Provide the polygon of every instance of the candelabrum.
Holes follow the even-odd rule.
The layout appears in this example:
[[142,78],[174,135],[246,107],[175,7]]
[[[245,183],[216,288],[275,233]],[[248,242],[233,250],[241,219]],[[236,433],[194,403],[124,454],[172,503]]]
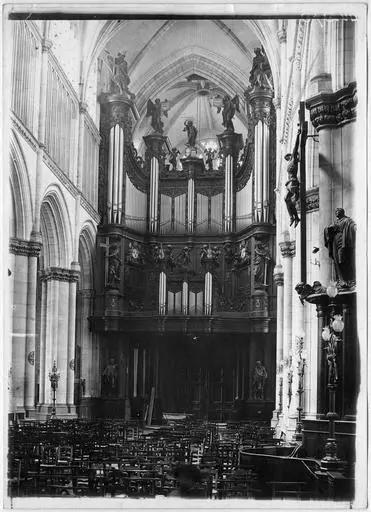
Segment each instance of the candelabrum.
[[52,395],[52,406],[51,419],[54,419],[56,416],[56,390],[58,387],[58,383],[60,376],[60,375],[57,369],[56,363],[55,359],[54,361],[51,373],[50,371],[49,374],[49,378],[51,385],[53,397]]
[[297,364],[298,384],[297,395],[298,393],[298,405],[297,409],[298,413],[296,425],[295,436],[296,440],[302,440],[302,413],[303,409],[302,396],[304,392],[304,373],[306,364],[307,354],[304,348],[304,336],[296,336],[296,360]]
[[286,368],[288,368],[287,377],[287,386],[288,384],[287,390],[287,394],[288,398],[287,407],[289,408],[291,404],[292,392],[293,373],[292,366],[292,352],[290,348],[289,355],[289,356],[284,359],[283,363]]
[[324,350],[326,351],[327,367],[327,386],[329,397],[329,404],[327,416],[329,423],[329,427],[328,438],[325,447],[325,456],[321,461],[321,468],[325,470],[341,469],[342,463],[337,456],[337,445],[335,437],[335,421],[338,417],[336,410],[336,392],[339,379],[337,359],[339,346],[342,341],[341,334],[344,328],[344,323],[340,314],[335,314],[335,307],[336,305],[334,300],[338,292],[335,283],[331,282],[327,289],[327,294],[330,298],[330,324],[322,329],[322,339],[324,342]]

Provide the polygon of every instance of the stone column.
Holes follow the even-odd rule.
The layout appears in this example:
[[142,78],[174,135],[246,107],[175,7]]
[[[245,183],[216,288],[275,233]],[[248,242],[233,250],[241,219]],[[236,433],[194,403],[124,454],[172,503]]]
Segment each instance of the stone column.
[[292,369],[292,361],[290,357],[292,338],[292,297],[294,292],[292,279],[293,273],[293,258],[295,255],[295,241],[286,240],[280,243],[281,255],[283,263],[284,278],[283,291],[283,308],[284,312],[283,319],[283,358],[285,362],[285,367],[283,373],[283,377],[282,422],[280,422],[282,430],[286,431],[286,424],[288,412],[289,396],[288,398],[289,385],[288,381],[289,377],[289,373]]
[[149,207],[149,231],[152,233],[156,233],[159,228],[159,184],[160,170],[163,165],[163,149],[166,138],[162,135],[158,133],[153,133],[153,134],[143,137],[147,148],[146,153],[146,160],[150,169],[150,184]]
[[269,153],[270,137],[270,130],[272,105],[272,101],[274,93],[272,89],[262,89],[255,85],[254,87],[246,92],[246,98],[251,106],[251,113],[255,128],[255,136],[254,140],[255,154],[254,177],[254,221],[258,223],[266,223],[270,221],[271,215],[271,207],[269,199],[270,185]]
[[356,83],[352,83],[345,88],[335,93],[320,93],[306,101],[306,107],[310,112],[310,120],[318,133],[319,145],[319,210],[321,214],[319,218],[319,232],[320,280],[323,285],[327,285],[333,277],[332,262],[328,256],[328,252],[324,245],[324,228],[333,223],[334,209],[344,205],[335,203],[336,181],[341,171],[337,165],[336,144],[336,139],[341,137],[341,130],[337,129],[355,120],[357,100],[356,91]]
[[283,291],[284,277],[282,265],[276,265],[274,270],[273,277],[277,287],[277,324],[276,347],[276,387],[275,410],[273,414],[272,424],[274,421],[274,427],[277,423],[279,418],[279,414],[281,414],[282,402],[282,392],[280,384],[282,377],[283,346],[284,332],[284,298]]
[[109,94],[105,93],[100,95],[99,99],[101,106],[101,117],[100,132],[102,139],[100,159],[101,166],[104,170],[105,186],[105,196],[101,196],[100,201],[100,209],[105,212],[104,219],[104,224],[122,224],[124,219],[125,178],[124,161],[124,146],[131,143],[131,124],[130,111],[134,110],[133,101],[133,97],[130,93],[124,94]]
[[243,145],[242,135],[226,130],[223,134],[217,135],[222,152],[225,159],[225,179],[224,202],[224,231],[228,233],[234,231],[235,205],[234,176],[239,152]]
[[57,416],[68,417],[76,413],[73,406],[74,374],[75,328],[76,294],[76,285],[79,275],[78,268],[68,269],[53,267],[43,271],[40,276],[43,281],[43,292],[46,292],[46,298],[42,300],[42,324],[46,325],[41,330],[42,339],[40,345],[40,405],[39,412],[41,417],[46,417],[50,412],[50,406],[52,402],[52,398],[49,374],[55,361],[60,377],[56,394],[56,404]]
[[42,246],[39,242],[22,240],[13,238],[10,242],[10,251],[13,255],[14,264],[12,270],[12,274],[14,281],[12,302],[14,307],[12,332],[13,370],[13,380],[16,390],[17,407],[27,412],[34,409],[35,405],[35,349],[36,327],[36,299],[37,277],[37,260]]

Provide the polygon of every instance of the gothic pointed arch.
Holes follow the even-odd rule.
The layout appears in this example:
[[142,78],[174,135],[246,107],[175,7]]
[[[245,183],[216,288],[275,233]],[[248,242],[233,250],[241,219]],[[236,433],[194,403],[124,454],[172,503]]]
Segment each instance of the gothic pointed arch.
[[11,131],[10,146],[10,171],[9,175],[10,181],[10,206],[11,210],[10,223],[10,237],[14,237],[22,239],[29,239],[32,229],[33,211],[31,191],[29,178],[29,174],[24,156],[16,134]]
[[95,255],[95,240],[96,230],[94,225],[90,222],[84,225],[80,233],[79,240],[78,259],[80,266],[80,278],[79,289],[93,289],[94,280],[93,267],[93,263]]
[[59,186],[54,184],[49,187],[46,192],[41,203],[41,210],[40,215],[43,244],[43,249],[42,253],[44,268],[55,267],[68,268],[72,259],[72,240],[71,223],[66,203]]

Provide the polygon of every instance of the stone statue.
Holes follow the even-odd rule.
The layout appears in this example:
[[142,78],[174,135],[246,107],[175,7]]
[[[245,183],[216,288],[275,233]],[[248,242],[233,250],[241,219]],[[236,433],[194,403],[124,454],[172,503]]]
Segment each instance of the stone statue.
[[[163,122],[160,120],[163,113],[167,118],[167,110],[163,108],[163,104],[159,98],[156,98],[154,104],[149,98],[147,105],[146,117],[151,117],[151,126],[153,127],[154,131],[160,134],[163,134]],[[164,104],[167,104],[167,100],[165,100]]]
[[356,233],[356,224],[351,218],[346,216],[343,208],[336,208],[335,212],[336,220],[333,224],[325,228],[324,233],[325,246],[328,248],[330,258],[334,261],[335,272],[337,281],[340,287],[351,287],[355,285],[355,255]]
[[[234,126],[232,120],[234,116],[236,111],[240,113],[239,106],[239,98],[236,94],[232,99],[227,93],[223,99],[223,104],[222,117],[223,119],[222,124],[225,128],[225,131],[234,132]],[[221,109],[220,105],[217,109],[217,113],[219,113]]]
[[110,395],[114,394],[117,390],[118,378],[118,374],[117,365],[114,359],[110,358],[109,362],[104,370],[102,375],[103,379],[103,388],[106,394]]
[[120,279],[121,263],[122,265],[120,254],[120,243],[116,241],[114,243],[110,244],[108,258],[108,268],[107,285],[112,288],[118,288],[120,283]]
[[252,89],[256,87],[262,89],[269,90],[273,90],[273,85],[271,79],[271,73],[269,63],[263,48],[254,48],[255,56],[253,59],[252,67],[249,78],[250,86]]
[[187,132],[188,139],[187,146],[192,148],[195,147],[196,138],[198,133],[196,128],[193,124],[193,120],[189,120],[184,122],[184,126],[183,131]]
[[172,171],[176,171],[177,169],[177,158],[180,153],[176,147],[175,147],[171,149],[171,151],[169,159],[169,163],[170,163],[172,167],[171,169]]
[[253,263],[253,269],[255,281],[255,286],[258,285],[267,286],[267,265],[271,258],[269,252],[268,245],[264,242],[256,239],[255,245],[255,249]]
[[321,294],[326,293],[326,287],[321,284],[322,283],[318,281],[314,281],[312,286],[313,292],[313,293],[317,294]]
[[128,74],[128,66],[127,62],[125,58],[125,53],[118,52],[117,56],[113,57],[106,49],[108,65],[111,75],[110,92],[117,94],[123,94],[128,92],[128,88],[130,81]]
[[264,400],[264,393],[265,383],[268,376],[267,372],[264,366],[261,361],[257,361],[254,369],[253,382],[253,394],[254,400]]
[[[337,335],[331,334],[328,341],[326,343],[324,348],[326,351],[326,356],[328,367],[328,384],[335,384],[338,380],[337,354],[338,342]],[[329,328],[328,326],[323,329],[325,330],[327,329],[329,334]]]
[[298,151],[300,135],[300,131],[299,129],[297,136],[293,152],[286,154],[285,159],[289,162],[287,168],[288,180],[285,184],[287,191],[284,199],[286,204],[287,210],[289,214],[290,218],[290,227],[294,222],[296,227],[300,220],[297,211],[296,206],[296,202],[299,198],[300,185],[297,177],[299,160]]

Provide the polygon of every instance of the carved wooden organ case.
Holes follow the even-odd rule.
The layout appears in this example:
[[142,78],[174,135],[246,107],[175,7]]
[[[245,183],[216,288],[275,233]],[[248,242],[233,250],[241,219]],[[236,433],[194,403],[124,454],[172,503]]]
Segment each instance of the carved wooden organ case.
[[241,134],[229,131],[217,135],[219,147],[218,159],[211,162],[196,148],[189,148],[184,155],[178,157],[178,166],[168,163],[170,148],[167,138],[158,132],[144,137],[146,151],[144,159],[139,156],[132,142],[132,126],[135,121],[132,97],[128,95],[104,94],[101,98],[101,137],[99,179],[99,212],[102,220],[97,233],[95,319],[100,319],[102,329],[120,329],[120,318],[137,316],[150,317],[218,317],[229,318],[242,317],[264,321],[275,316],[275,292],[272,278],[275,258],[274,195],[275,179],[275,114],[271,96],[264,102],[261,98],[250,102],[248,135],[244,142]]

